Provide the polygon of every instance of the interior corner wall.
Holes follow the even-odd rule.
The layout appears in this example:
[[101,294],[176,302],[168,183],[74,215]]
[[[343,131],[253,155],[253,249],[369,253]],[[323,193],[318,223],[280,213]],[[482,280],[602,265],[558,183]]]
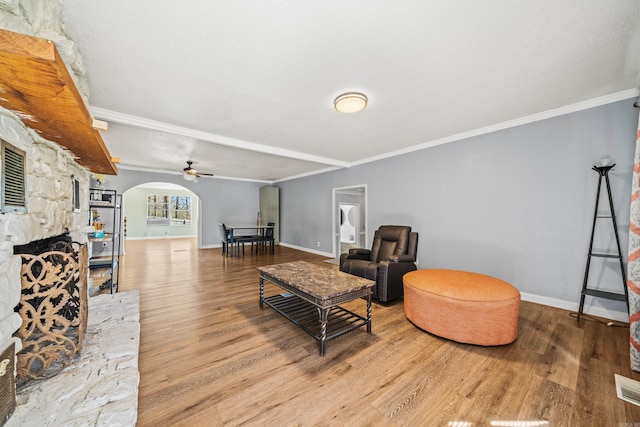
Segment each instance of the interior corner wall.
[[[631,99],[564,115],[350,168],[277,183],[281,190],[281,241],[286,245],[332,252],[332,189],[354,185],[367,184],[368,204],[368,241],[379,224],[407,224],[420,234],[418,255],[420,268],[446,268],[466,270],[492,275],[512,283],[524,294],[522,298],[570,309],[576,309],[581,289],[592,222],[598,175],[590,168],[604,156],[610,156],[616,164],[610,178],[622,248],[627,248],[633,155],[638,116]],[[622,292],[622,282],[613,260],[592,266],[590,287]],[[627,314],[625,303],[588,297],[585,311],[623,320]],[[598,223],[600,247],[615,245],[611,223]],[[608,210],[606,201],[600,203],[601,210]]]
[[154,182],[164,182],[179,185],[193,192],[200,198],[199,227],[199,247],[204,248],[209,247],[220,246],[220,239],[218,223],[223,222],[227,224],[255,224],[259,207],[259,189],[266,183],[210,178],[200,178],[197,183],[185,181],[180,174],[167,174],[121,169],[117,176],[108,176],[105,184],[106,188],[115,189],[121,194],[137,185]]

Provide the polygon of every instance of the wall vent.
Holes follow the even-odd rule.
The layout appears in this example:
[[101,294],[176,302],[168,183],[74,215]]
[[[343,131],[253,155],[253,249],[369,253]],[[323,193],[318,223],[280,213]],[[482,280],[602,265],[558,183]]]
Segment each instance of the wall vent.
[[26,193],[25,152],[16,148],[5,141],[1,141],[2,153],[2,195],[1,206],[2,212],[26,212]]

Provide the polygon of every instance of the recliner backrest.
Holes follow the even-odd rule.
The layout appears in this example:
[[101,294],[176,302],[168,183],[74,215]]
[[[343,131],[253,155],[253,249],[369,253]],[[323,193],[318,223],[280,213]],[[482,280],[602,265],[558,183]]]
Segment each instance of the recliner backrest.
[[409,234],[409,241],[407,251],[407,255],[411,256],[414,262],[417,260],[418,240],[418,233],[416,232],[412,232],[410,233]]
[[406,255],[409,244],[409,239],[411,230],[411,226],[403,226],[385,225],[376,230],[372,247],[370,261],[375,262],[379,262],[383,260],[388,260],[390,255]]

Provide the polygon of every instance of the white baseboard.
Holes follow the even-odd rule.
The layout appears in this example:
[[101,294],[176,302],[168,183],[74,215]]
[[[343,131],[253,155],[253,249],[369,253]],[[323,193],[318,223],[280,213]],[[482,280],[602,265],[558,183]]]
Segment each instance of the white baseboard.
[[297,246],[282,242],[279,242],[279,245],[290,248],[298,250],[315,254],[328,257],[328,258],[332,258],[335,256],[331,253],[325,252]]
[[[521,300],[531,302],[571,311],[577,312],[579,308],[579,302],[571,302],[563,300],[521,292]],[[585,305],[583,313],[612,320],[629,323],[629,314],[625,311],[623,312],[611,310],[601,307],[589,306]]]
[[191,235],[171,236],[165,235],[163,236],[158,236],[136,237],[125,237],[125,240],[150,240],[169,239],[190,238],[194,238],[199,236],[195,235]]
[[[577,312],[579,307],[579,303],[574,301],[572,302],[533,294],[521,292],[521,299],[524,301],[531,302],[553,307],[567,310]],[[629,316],[627,312],[615,311],[600,307],[588,306],[585,305],[584,312],[586,314],[627,323],[629,322]],[[312,253],[330,258],[334,257],[332,253],[324,252],[280,242],[280,245],[302,251]]]
[[200,249],[206,249],[221,248],[222,246],[222,244],[215,244],[211,245],[203,245],[198,248]]
[[[521,292],[521,300],[536,303],[566,310],[577,312],[579,307],[579,303],[574,301],[567,301],[559,299]],[[615,311],[600,307],[586,306],[583,313],[612,320],[629,323],[629,316],[627,312]],[[311,253],[329,258],[334,258],[334,255],[331,253],[315,250],[282,242],[279,242],[279,245],[298,250]],[[220,248],[222,244],[209,245],[201,246],[200,249],[216,248]]]

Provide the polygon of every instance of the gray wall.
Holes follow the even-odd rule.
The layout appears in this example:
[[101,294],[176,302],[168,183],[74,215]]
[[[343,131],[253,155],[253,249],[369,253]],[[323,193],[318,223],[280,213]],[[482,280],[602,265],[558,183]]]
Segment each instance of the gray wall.
[[220,240],[218,223],[223,222],[227,224],[255,224],[259,207],[259,188],[266,184],[262,183],[218,179],[214,178],[202,178],[196,183],[186,181],[179,175],[135,171],[122,169],[117,176],[108,176],[105,183],[105,188],[115,189],[120,193],[138,185],[151,182],[166,182],[180,185],[190,190],[200,198],[201,206],[200,216],[201,230],[199,234],[199,246],[204,247],[219,246]]
[[[598,175],[590,168],[606,154],[618,164],[610,175],[623,252],[626,260],[633,155],[639,110],[632,107],[631,99],[504,130],[338,171],[277,183],[280,188],[281,244],[329,255],[333,252],[332,208],[332,188],[366,184],[368,199],[367,222],[369,243],[377,226],[384,224],[408,224],[420,233],[419,268],[446,268],[467,270],[492,275],[510,282],[523,293],[523,299],[576,310],[582,283],[594,206]],[[181,185],[197,194],[202,202],[201,246],[219,245],[218,223],[254,224],[259,207],[259,189],[264,183],[202,178],[198,183],[188,183],[178,175],[121,170],[118,176],[107,178],[106,187],[123,191],[145,182],[169,182]],[[593,261],[590,286],[620,292],[623,284],[615,260]],[[623,320],[627,317],[624,303],[587,298],[587,312]],[[614,247],[610,223],[599,219],[596,246],[603,248]]]
[[[530,300],[571,308],[578,305],[594,208],[598,174],[590,169],[604,155],[609,155],[617,164],[610,176],[623,252],[626,260],[633,155],[638,116],[631,99],[459,141],[388,159],[324,174],[278,183],[281,188],[281,241],[292,246],[332,252],[332,188],[368,184],[368,241],[379,224],[408,224],[420,233],[419,268],[443,268],[460,269],[493,275],[514,284]],[[590,286],[622,292],[622,280],[614,260],[592,266]],[[622,318],[626,315],[625,303],[587,298],[591,312]],[[600,247],[614,247],[610,221],[599,219],[598,230],[603,230]]]

